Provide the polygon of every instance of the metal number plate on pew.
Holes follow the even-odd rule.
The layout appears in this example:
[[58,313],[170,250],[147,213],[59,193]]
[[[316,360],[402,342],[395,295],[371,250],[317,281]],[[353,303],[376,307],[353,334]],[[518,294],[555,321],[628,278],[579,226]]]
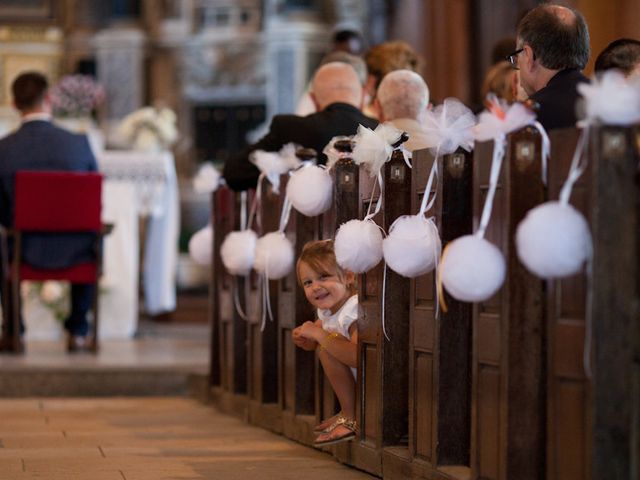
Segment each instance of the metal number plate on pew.
[[535,148],[535,144],[531,141],[519,141],[516,145],[516,154],[515,163],[517,167],[520,172],[524,172],[534,160]]
[[342,172],[339,178],[339,184],[343,191],[349,192],[353,192],[356,186],[355,181],[355,177],[352,173],[348,172]]
[[624,130],[611,130],[603,132],[603,157],[610,160],[622,157],[626,154],[626,136]]
[[465,165],[465,155],[460,153],[456,153],[449,156],[445,157],[445,166],[448,172],[453,178],[457,179],[461,177],[464,171]]
[[391,167],[389,182],[396,183],[400,183],[404,182],[405,176],[405,171],[406,169],[405,165],[395,165]]

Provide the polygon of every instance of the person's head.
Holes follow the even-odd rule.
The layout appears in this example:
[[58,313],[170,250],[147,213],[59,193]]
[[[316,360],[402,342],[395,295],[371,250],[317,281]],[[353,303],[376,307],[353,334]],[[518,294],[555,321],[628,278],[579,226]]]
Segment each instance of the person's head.
[[335,313],[349,297],[355,294],[355,276],[352,272],[346,271],[339,266],[336,260],[334,249],[334,242],[330,240],[310,241],[304,246],[296,265],[298,280],[304,291],[306,297],[313,306],[320,309],[328,309]]
[[402,118],[408,118],[416,120],[420,120],[428,105],[429,101],[429,89],[421,76],[414,72],[409,70],[397,70],[387,74],[382,80],[378,88],[376,99],[376,104],[378,107],[380,120],[387,121]]
[[610,43],[598,56],[595,62],[595,70],[597,73],[612,69],[616,69],[620,70],[626,75],[640,75],[640,41],[635,39],[621,38]]
[[351,65],[355,70],[362,85],[364,86],[366,82],[368,73],[366,64],[362,58],[358,56],[342,51],[334,51],[324,56],[321,62],[320,66],[333,62],[342,62]]
[[543,4],[534,8],[526,14],[518,24],[517,33],[517,54],[514,54],[520,73],[520,81],[527,94],[531,95],[545,86],[550,78],[560,70],[569,69],[575,69],[582,70],[587,64],[590,52],[588,27],[584,18],[580,12],[567,7],[551,4]]
[[419,57],[411,46],[407,43],[403,41],[398,40],[385,42],[372,47],[365,55],[365,59],[371,80],[373,90],[369,93],[373,96],[384,76],[395,70],[405,69],[417,72],[420,66]]
[[333,50],[346,52],[354,55],[358,55],[362,54],[364,46],[364,40],[361,34],[354,30],[343,29],[339,30],[336,30],[333,35]]
[[350,104],[358,108],[362,108],[363,96],[363,89],[355,69],[351,65],[340,62],[330,62],[320,67],[316,72],[313,79],[310,94],[315,104],[318,111],[322,110],[329,105],[337,102]]
[[511,103],[516,100],[517,78],[517,71],[513,69],[510,63],[504,60],[492,66],[489,70],[488,70],[483,83],[481,91],[483,100],[489,93],[493,93],[497,96]]
[[13,82],[11,87],[14,107],[23,114],[45,110],[47,107],[48,83],[46,77],[38,72],[31,71],[23,73],[17,76]]

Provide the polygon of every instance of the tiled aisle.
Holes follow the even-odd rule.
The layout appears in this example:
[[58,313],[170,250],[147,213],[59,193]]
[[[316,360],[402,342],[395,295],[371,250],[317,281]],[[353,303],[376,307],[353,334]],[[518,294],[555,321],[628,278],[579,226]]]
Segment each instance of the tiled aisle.
[[218,413],[214,408],[186,398],[149,397],[144,398],[70,399],[0,399],[0,479],[5,480],[41,479],[52,480],[235,480],[269,479],[340,480],[372,479],[368,475],[337,463],[332,457],[258,428],[250,426],[235,418]]

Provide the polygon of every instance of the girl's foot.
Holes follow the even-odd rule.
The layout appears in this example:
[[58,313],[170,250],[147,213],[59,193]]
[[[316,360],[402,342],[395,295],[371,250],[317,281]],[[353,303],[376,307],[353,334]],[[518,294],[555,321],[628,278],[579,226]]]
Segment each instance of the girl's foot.
[[323,421],[319,424],[314,427],[313,432],[318,434],[321,433],[328,433],[336,421],[342,416],[342,412],[340,412],[335,415]]
[[315,448],[349,441],[355,438],[356,434],[356,422],[353,420],[346,419],[346,417],[341,417],[336,421],[339,422],[329,432],[320,434],[316,439],[314,443]]

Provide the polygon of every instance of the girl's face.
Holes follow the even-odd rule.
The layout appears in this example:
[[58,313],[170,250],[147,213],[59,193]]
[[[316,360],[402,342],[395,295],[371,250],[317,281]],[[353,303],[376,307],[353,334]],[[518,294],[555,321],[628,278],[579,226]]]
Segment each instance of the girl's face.
[[352,273],[346,273],[341,280],[337,271],[322,273],[317,272],[310,267],[306,262],[301,262],[299,266],[299,278],[307,299],[315,308],[326,310],[330,310],[332,314],[337,312],[350,296],[348,283],[353,275]]

